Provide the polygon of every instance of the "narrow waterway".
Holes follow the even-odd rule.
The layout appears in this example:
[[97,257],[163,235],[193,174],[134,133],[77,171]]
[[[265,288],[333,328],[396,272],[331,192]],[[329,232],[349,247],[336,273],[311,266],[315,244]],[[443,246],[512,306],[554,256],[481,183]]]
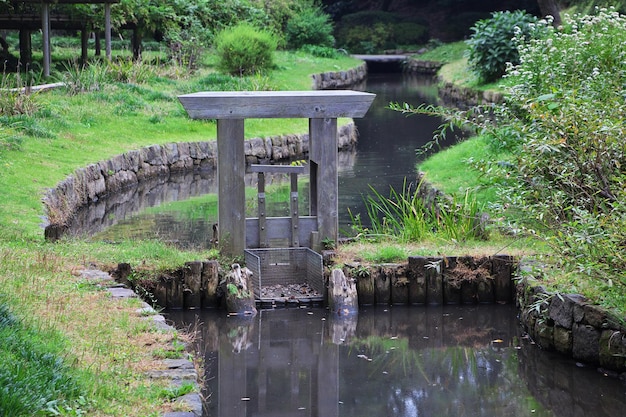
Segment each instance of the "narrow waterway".
[[197,328],[197,339],[193,346],[198,356],[204,359],[206,388],[205,417],[228,417],[263,416],[376,417],[463,416],[622,417],[626,408],[626,386],[618,380],[539,349],[520,335],[515,307],[505,305],[439,306],[375,307],[363,308],[354,318],[339,320],[321,308],[301,308],[261,310],[255,318],[245,319],[227,316],[223,311],[185,311],[167,313],[178,328]]

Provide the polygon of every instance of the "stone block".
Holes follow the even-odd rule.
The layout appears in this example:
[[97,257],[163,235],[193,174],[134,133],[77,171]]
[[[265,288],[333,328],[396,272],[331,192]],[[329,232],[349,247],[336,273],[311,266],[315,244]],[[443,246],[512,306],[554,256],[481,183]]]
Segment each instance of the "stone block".
[[592,363],[598,363],[599,357],[599,347],[600,331],[590,325],[584,324],[574,324],[572,331],[573,342],[572,355],[576,360]]
[[553,339],[555,350],[561,353],[569,355],[572,351],[572,333],[571,329],[565,328],[558,325],[554,327]]
[[554,327],[550,325],[551,324],[544,320],[535,320],[535,340],[543,349],[548,350],[554,350]]
[[599,343],[600,347],[599,360],[601,366],[613,370],[621,370],[626,369],[626,334],[615,330],[605,330],[601,332]]

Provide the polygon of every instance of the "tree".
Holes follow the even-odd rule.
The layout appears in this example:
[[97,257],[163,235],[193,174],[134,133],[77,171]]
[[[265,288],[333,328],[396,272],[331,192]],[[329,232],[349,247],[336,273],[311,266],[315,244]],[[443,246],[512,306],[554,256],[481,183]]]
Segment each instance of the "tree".
[[559,6],[556,0],[537,0],[542,16],[551,16],[554,18],[553,22],[553,26],[556,27],[560,26],[562,22],[560,17],[560,13]]

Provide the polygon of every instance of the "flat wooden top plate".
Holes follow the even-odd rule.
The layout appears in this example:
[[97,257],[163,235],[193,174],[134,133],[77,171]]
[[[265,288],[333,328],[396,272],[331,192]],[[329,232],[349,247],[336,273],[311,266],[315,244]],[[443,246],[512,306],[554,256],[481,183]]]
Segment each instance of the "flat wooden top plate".
[[375,97],[375,94],[350,90],[315,90],[311,91],[236,91],[202,92],[184,95],[178,97],[183,106],[192,119],[234,119],[257,118],[329,118],[348,117],[359,118],[365,115]]

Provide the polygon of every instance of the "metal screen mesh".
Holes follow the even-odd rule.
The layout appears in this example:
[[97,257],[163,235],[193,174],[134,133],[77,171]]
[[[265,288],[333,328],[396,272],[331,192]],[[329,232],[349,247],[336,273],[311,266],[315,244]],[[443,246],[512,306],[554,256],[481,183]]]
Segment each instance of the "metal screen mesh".
[[324,292],[322,256],[308,248],[270,248],[266,249],[249,249],[245,251],[245,259],[247,267],[253,272],[253,282],[255,298],[262,301],[269,301],[274,297],[263,295],[263,287],[286,286],[292,284],[299,284],[306,285],[315,291],[319,296],[315,297],[309,294],[303,294],[296,298],[309,299],[313,298],[322,299]]

